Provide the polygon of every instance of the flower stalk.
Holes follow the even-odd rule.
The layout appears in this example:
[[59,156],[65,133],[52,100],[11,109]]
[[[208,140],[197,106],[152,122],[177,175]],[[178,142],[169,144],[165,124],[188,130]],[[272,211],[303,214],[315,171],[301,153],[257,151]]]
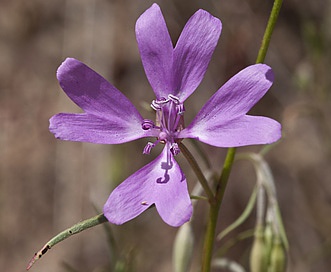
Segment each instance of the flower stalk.
[[[202,269],[201,271],[205,272],[209,272],[211,269],[211,265],[212,255],[215,238],[216,226],[218,219],[219,209],[220,209],[226,187],[233,163],[236,151],[236,148],[228,148],[227,155],[223,167],[222,173],[216,188],[216,192],[215,194],[214,201],[210,201],[209,219],[208,222],[205,238],[203,250]],[[275,0],[270,15],[267,25],[257,57],[256,63],[263,63],[265,59],[272,35],[280,10],[282,4],[282,0]]]
[[263,63],[268,50],[271,38],[275,25],[277,21],[278,17],[282,4],[283,0],[275,0],[273,6],[272,10],[270,14],[268,22],[262,41],[261,47],[260,47],[256,61],[256,63]]
[[226,187],[231,170],[233,164],[236,148],[229,148],[223,167],[222,173],[216,188],[216,192],[212,202],[210,200],[209,217],[203,251],[202,271],[205,272],[210,271],[212,256],[213,248],[215,237],[216,228],[218,217],[219,211],[224,195]]

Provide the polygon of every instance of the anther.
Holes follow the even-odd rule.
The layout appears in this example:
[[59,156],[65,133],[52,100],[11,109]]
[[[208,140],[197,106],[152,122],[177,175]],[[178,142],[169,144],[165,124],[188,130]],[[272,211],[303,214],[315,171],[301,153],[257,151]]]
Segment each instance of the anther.
[[143,154],[150,154],[151,150],[155,145],[153,143],[149,142],[148,142],[146,146],[144,147]]
[[154,109],[156,111],[161,110],[161,107],[154,99],[151,104],[152,109]]
[[170,101],[169,100],[169,99],[162,98],[159,100],[153,100],[151,104],[151,106],[154,110],[158,111],[156,110],[161,110],[162,106]]
[[171,94],[168,95],[169,100],[170,100],[176,104],[176,105],[180,104],[180,102],[179,98]]
[[171,148],[170,148],[174,156],[178,155],[180,153],[180,149],[177,143],[173,143],[171,146]]
[[154,127],[155,127],[155,125],[153,121],[148,119],[144,119],[142,125],[142,129],[144,130],[148,130]]
[[177,114],[179,115],[183,115],[185,111],[185,109],[184,104],[178,104],[176,107]]

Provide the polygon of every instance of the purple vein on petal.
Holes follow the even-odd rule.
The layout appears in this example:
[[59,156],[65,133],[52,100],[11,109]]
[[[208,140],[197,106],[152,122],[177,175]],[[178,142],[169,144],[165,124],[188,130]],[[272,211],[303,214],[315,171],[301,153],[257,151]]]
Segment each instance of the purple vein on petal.
[[193,93],[202,80],[218,41],[222,27],[220,20],[214,17],[204,10],[197,11],[189,20],[185,26],[178,40],[176,47],[174,48],[164,19],[158,4],[154,4],[150,8],[141,15],[137,21],[136,26],[136,35],[139,49],[146,74],[157,98],[168,97],[169,94],[175,95],[183,102],[189,95]]

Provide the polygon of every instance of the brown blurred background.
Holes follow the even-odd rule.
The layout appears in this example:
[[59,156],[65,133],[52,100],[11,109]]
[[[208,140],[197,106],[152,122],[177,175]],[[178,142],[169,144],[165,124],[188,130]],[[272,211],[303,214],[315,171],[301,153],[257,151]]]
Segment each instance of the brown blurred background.
[[[97,145],[58,141],[48,130],[48,118],[59,112],[76,112],[80,110],[62,93],[55,76],[56,69],[67,56],[74,57],[84,62],[104,76],[130,98],[144,116],[149,114],[144,108],[153,100],[153,94],[145,76],[136,45],[134,29],[135,21],[153,2],[145,0],[1,0],[0,6],[0,271],[23,271],[30,258],[52,236],[79,221],[97,214],[94,207],[101,209],[110,192],[118,183],[155,157],[158,152],[154,151],[151,156],[141,155],[146,139],[118,146]],[[331,269],[331,128],[330,124],[331,110],[330,87],[331,1],[286,0],[283,5],[266,60],[274,69],[276,80],[272,89],[252,110],[253,114],[270,116],[283,124],[284,139],[266,155],[274,174],[282,213],[290,244],[289,271],[302,272],[310,271],[325,272]],[[229,1],[203,0],[156,0],[161,7],[174,42],[189,17],[199,8],[206,10],[223,21],[222,35],[203,83],[186,103],[186,118],[187,124],[207,99],[230,77],[246,66],[255,62],[261,39],[272,4],[272,0],[235,0]],[[134,271],[171,271],[171,249],[176,230],[164,224],[155,211],[151,210],[123,226],[112,226],[120,253],[123,257],[134,256]],[[110,271],[109,249],[104,229],[99,226],[69,239],[55,247],[34,266],[31,271]],[[235,165],[226,195],[219,224],[219,231],[235,220],[244,208],[255,180],[253,168],[249,163],[240,161]],[[205,223],[205,205],[199,204],[193,221],[194,225],[196,265],[200,257],[201,242]],[[246,266],[251,239],[232,248],[227,256]],[[200,145],[212,155],[213,169],[219,172],[226,150]],[[181,156],[179,160],[188,178],[191,189],[196,179]],[[254,227],[254,215],[241,229],[248,229]],[[259,151],[261,147],[240,148],[238,152]],[[199,267],[194,265],[190,271],[199,271]]]

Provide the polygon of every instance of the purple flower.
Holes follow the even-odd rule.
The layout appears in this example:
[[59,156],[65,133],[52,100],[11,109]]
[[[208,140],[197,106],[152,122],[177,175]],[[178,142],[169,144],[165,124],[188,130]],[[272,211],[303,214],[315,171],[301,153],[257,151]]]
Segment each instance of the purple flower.
[[130,101],[118,90],[97,73],[82,63],[74,59],[66,59],[58,69],[57,76],[61,86],[66,93],[85,112],[80,114],[60,113],[50,118],[50,130],[58,139],[106,144],[118,144],[146,137],[156,138],[155,142],[148,142],[143,151],[144,154],[149,154],[152,148],[159,143],[164,144],[164,149],[156,159],[139,170],[122,182],[110,195],[104,207],[104,214],[113,224],[121,224],[134,218],[154,204],[162,219],[171,226],[180,226],[191,218],[192,208],[185,176],[174,158],[179,152],[178,142],[185,138],[194,138],[208,144],[219,147],[232,147],[256,144],[267,144],[277,141],[281,136],[281,128],[279,123],[266,117],[250,116],[246,114],[272,85],[273,79],[271,68],[263,64],[252,65],[238,73],[226,83],[212,96],[189,126],[185,128],[183,117],[185,109],[183,103],[194,91],[202,80],[221,33],[221,21],[200,9],[189,19],[180,36],[174,49],[163,17],[158,5],[154,4],[140,16],[136,24],[136,35],[143,64],[148,79],[154,91],[156,98],[151,105],[156,112],[156,121],[144,119]]

